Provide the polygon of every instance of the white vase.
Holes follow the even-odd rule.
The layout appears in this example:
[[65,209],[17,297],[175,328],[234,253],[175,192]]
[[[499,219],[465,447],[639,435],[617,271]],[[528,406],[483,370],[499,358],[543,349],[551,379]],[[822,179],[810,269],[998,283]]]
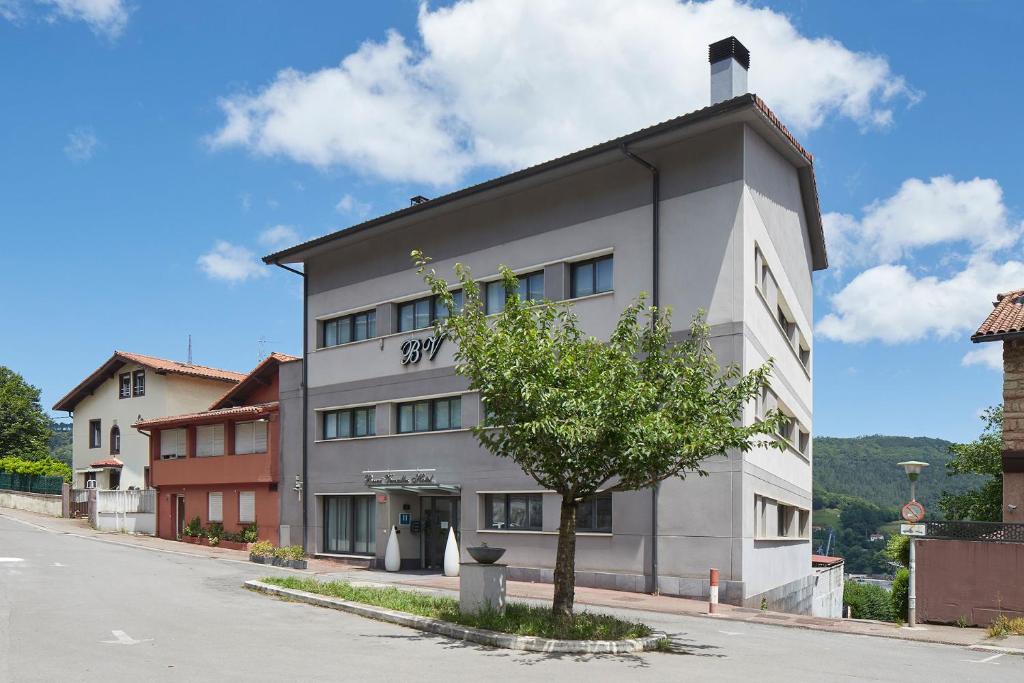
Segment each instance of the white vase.
[[389,572],[396,572],[400,570],[401,564],[401,559],[396,527],[393,524],[388,540],[385,555],[385,569]]
[[444,575],[448,577],[454,577],[459,576],[460,564],[460,559],[459,550],[453,527],[449,527],[449,533],[446,545],[443,566]]

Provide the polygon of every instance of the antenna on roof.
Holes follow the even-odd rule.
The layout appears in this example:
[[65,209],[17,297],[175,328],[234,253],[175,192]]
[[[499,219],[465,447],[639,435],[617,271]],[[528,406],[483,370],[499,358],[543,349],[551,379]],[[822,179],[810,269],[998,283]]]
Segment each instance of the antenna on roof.
[[276,343],[272,340],[268,340],[265,336],[260,336],[258,339],[258,354],[257,363],[261,362],[269,355],[266,349],[268,344]]
[[191,334],[188,335],[187,358],[187,365],[192,366],[192,341]]

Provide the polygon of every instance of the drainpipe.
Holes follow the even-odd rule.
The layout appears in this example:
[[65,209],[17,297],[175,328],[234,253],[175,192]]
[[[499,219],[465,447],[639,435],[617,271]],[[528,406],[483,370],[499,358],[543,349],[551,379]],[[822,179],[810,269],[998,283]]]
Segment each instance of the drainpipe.
[[[651,304],[656,308],[660,306],[659,287],[660,278],[659,274],[660,248],[660,176],[658,168],[630,151],[626,145],[622,144],[620,148],[624,156],[640,165],[649,171],[651,175],[652,233],[652,277]],[[658,594],[658,502],[659,484],[655,483],[652,488],[651,503],[651,535],[652,539],[651,558],[652,594]]]
[[302,487],[301,492],[303,548],[308,551],[308,478],[307,474],[308,470],[307,456],[308,446],[308,388],[308,281],[304,272],[287,266],[275,261],[274,265],[298,275],[303,278],[303,347],[302,356],[303,360],[302,375],[302,446],[301,450],[302,458]]

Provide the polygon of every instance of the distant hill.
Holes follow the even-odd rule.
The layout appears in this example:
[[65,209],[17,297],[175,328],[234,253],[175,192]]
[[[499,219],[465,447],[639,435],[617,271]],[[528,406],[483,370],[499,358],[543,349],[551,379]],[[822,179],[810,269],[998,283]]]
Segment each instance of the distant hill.
[[932,516],[938,513],[938,500],[942,491],[959,492],[978,486],[984,478],[971,475],[947,476],[945,466],[951,457],[948,449],[950,442],[935,438],[874,435],[854,438],[816,437],[813,442],[814,488],[818,491],[854,495],[881,506],[899,507],[909,499],[909,483],[898,462],[909,460],[917,460],[931,463],[918,480],[917,496]]

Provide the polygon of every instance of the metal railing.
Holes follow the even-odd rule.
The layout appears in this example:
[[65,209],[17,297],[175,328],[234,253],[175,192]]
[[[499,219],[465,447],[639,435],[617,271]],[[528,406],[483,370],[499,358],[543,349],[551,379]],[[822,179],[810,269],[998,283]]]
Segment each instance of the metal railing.
[[5,472],[0,472],[0,490],[8,490],[42,494],[60,495],[62,492],[63,478],[59,476],[47,476],[20,474]]
[[926,524],[925,538],[982,541],[1024,543],[1024,524],[1015,523],[953,521],[931,521]]

